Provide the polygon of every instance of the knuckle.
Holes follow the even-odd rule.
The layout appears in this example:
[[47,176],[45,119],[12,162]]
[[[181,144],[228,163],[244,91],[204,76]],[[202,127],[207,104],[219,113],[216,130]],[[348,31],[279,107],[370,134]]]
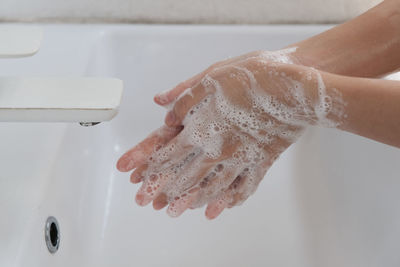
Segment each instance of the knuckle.
[[248,68],[252,70],[257,69],[261,67],[266,67],[268,66],[266,61],[261,59],[257,57],[251,57],[245,62],[245,66],[246,64]]
[[235,71],[234,67],[230,65],[225,65],[214,69],[207,74],[202,80],[202,84],[205,85],[205,84],[212,85],[214,84],[210,82],[210,80],[214,80],[219,81],[227,77],[227,74],[232,72]]
[[174,112],[176,116],[180,119],[184,119],[183,118],[186,114],[188,106],[188,97],[189,96],[185,95],[177,101],[174,107]]

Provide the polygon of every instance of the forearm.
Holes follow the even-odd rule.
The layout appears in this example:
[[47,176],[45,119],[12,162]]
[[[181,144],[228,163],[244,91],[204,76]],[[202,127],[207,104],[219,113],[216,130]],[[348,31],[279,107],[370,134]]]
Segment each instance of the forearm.
[[329,88],[338,88],[342,95],[345,106],[345,115],[341,123],[338,128],[350,132],[390,145],[395,146],[400,148],[400,82],[384,80],[348,77],[326,73],[321,73],[326,85],[327,90],[333,90]]
[[396,0],[387,0],[358,17],[345,23],[313,37],[290,46],[298,48],[293,55],[300,64],[313,67],[323,71],[349,76],[366,77],[379,77],[400,69],[400,1]]

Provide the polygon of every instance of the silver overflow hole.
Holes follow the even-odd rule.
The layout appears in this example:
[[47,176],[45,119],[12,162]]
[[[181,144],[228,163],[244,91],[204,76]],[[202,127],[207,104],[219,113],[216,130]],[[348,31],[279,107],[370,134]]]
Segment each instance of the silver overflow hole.
[[45,239],[47,247],[50,253],[54,254],[58,250],[60,242],[60,232],[59,225],[55,217],[51,216],[47,218],[45,226]]

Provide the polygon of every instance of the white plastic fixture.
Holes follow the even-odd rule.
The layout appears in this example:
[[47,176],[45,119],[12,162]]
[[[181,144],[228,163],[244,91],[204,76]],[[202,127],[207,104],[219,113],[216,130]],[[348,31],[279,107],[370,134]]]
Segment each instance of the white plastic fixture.
[[[123,81],[111,78],[57,78],[31,77],[27,78],[23,77],[0,77],[0,122],[80,122],[89,125],[94,122],[99,122],[111,120],[117,114],[122,95],[123,87]],[[11,58],[32,56],[38,52],[41,44],[43,33],[39,27],[13,26],[0,26],[0,58]]]
[[0,26],[0,58],[10,58],[31,56],[38,52],[43,36],[43,32],[41,28],[33,26]]

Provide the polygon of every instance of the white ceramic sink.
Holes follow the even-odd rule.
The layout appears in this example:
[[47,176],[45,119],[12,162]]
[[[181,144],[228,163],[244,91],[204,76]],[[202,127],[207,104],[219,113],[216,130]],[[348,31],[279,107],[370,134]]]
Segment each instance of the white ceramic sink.
[[[259,49],[277,49],[325,30],[327,26],[223,26],[59,25],[44,25],[43,47],[34,58],[0,61],[0,75],[54,76],[111,76],[124,80],[125,90],[118,117],[110,122],[87,128],[74,124],[52,123],[0,123],[0,266],[36,267],[65,266],[143,266],[190,267],[294,266],[298,267],[377,266],[399,266],[400,214],[400,150],[336,130],[311,129],[279,159],[267,175],[254,196],[241,206],[225,212],[215,221],[206,221],[203,210],[188,211],[177,219],[169,218],[164,211],[156,212],[150,207],[138,207],[134,202],[134,195],[138,187],[129,183],[129,175],[120,173],[115,168],[116,161],[121,154],[162,123],[164,110],[152,103],[153,95],[172,86],[198,72],[217,60]],[[54,255],[48,252],[44,238],[45,221],[49,215],[56,217],[59,223],[61,240],[59,249]]]

